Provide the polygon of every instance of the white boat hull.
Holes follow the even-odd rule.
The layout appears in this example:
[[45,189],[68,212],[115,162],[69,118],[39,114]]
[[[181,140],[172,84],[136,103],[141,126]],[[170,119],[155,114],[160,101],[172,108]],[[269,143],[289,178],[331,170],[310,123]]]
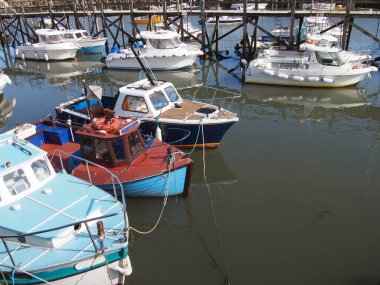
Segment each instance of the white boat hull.
[[3,90],[7,84],[11,84],[11,80],[10,79],[6,74],[0,73],[0,94],[4,93],[3,92]]
[[[156,57],[144,56],[139,56],[144,65],[145,63],[147,68],[154,70],[172,70],[179,69],[192,66],[195,61],[199,53],[192,53],[188,54],[182,55],[161,56],[157,55]],[[107,58],[106,62],[107,68],[114,69],[141,69],[140,65],[135,57],[127,57],[122,54],[110,54]]]
[[318,73],[296,72],[281,71],[273,71],[271,74],[270,70],[263,70],[249,67],[248,71],[246,73],[245,82],[248,83],[295,86],[314,87],[341,87],[355,85],[367,76],[373,69],[370,67],[362,69],[358,71],[353,71],[352,73],[343,75],[335,74],[324,74],[323,71]]
[[42,60],[48,61],[51,60],[58,60],[73,59],[76,55],[78,47],[73,46],[63,47],[58,45],[65,45],[61,43],[62,44],[54,44],[54,46],[35,45],[25,46],[20,46],[16,48],[16,52],[15,54],[17,58],[25,59]]

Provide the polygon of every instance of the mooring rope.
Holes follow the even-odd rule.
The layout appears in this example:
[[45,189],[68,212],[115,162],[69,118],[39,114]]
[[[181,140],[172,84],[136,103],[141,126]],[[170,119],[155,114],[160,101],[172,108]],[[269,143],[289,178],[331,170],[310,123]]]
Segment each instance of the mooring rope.
[[203,126],[202,124],[202,129],[203,149],[203,171],[204,179],[207,189],[210,200],[211,207],[212,211],[215,228],[218,241],[218,244],[221,255],[222,258],[226,276],[225,277],[225,284],[231,285],[230,284],[228,269],[227,264],[223,253],[222,244],[221,238],[220,238],[218,225],[216,219],[215,209],[211,194],[210,188],[207,180],[206,171],[205,152],[204,135],[204,131]]

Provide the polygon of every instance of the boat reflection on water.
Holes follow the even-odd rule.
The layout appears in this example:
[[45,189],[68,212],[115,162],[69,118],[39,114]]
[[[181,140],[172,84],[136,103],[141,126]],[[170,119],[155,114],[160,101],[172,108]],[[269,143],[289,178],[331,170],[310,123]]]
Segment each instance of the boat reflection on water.
[[73,60],[45,62],[47,61],[19,60],[17,60],[17,64],[20,72],[23,73],[31,73],[37,75],[41,75],[47,79],[50,84],[59,85],[65,84],[69,82],[69,78],[82,75],[88,73],[96,73],[101,72],[102,68],[105,65],[100,62],[100,55],[87,55],[85,56],[77,56],[77,58]]
[[16,104],[16,98],[14,97],[11,98],[11,100],[9,100],[5,97],[3,93],[1,93],[0,96],[0,128],[4,127],[6,119],[10,117],[13,113],[14,107]]
[[277,86],[255,85],[253,86],[245,85],[243,92],[243,103],[253,103],[260,102],[272,107],[279,109],[282,113],[285,112],[287,106],[298,106],[302,107],[302,111],[298,115],[298,120],[309,119],[319,120],[325,117],[329,109],[344,109],[365,106],[372,104],[368,101],[366,89],[359,86],[355,86],[342,88],[309,88],[291,87]]
[[[157,80],[172,82],[174,86],[178,89],[187,87],[191,87],[197,85],[201,83],[201,81],[197,79],[196,75],[199,71],[194,69],[187,69],[172,71],[155,71],[153,73]],[[105,74],[111,81],[118,85],[123,86],[129,83],[135,82],[145,77],[145,75],[142,71],[126,70],[106,69]]]
[[[220,149],[208,149],[205,154],[206,178],[208,185],[217,185],[232,184],[237,182],[237,178],[235,174],[231,168],[227,164],[219,150]],[[203,150],[198,150],[193,152],[191,156],[194,162],[194,166],[193,170],[191,186],[200,186],[205,185],[204,173],[203,158]]]

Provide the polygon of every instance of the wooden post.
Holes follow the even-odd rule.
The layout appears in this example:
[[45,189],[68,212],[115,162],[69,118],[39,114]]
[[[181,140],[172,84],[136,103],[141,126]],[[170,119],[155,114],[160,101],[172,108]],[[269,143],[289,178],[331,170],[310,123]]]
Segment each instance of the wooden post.
[[165,0],[163,2],[163,10],[164,24],[164,28],[167,29],[168,29],[168,27],[167,20],[168,22],[167,13],[167,1]]
[[206,45],[205,44],[205,35],[207,31],[205,25],[206,20],[205,13],[204,8],[205,10],[205,0],[201,0],[200,3],[201,17],[201,21],[202,39],[202,50],[205,54]]
[[130,19],[132,27],[132,32],[133,40],[136,40],[136,24],[134,20],[134,14],[133,9],[134,11],[133,4],[133,0],[131,0],[129,1],[130,7]]
[[107,54],[109,53],[108,40],[107,36],[106,25],[104,13],[104,6],[102,1],[101,3],[101,13],[102,25],[103,35],[106,39],[107,38],[105,45],[106,52]]
[[302,18],[299,18],[299,24],[297,38],[297,49],[298,51],[301,43],[301,36],[303,23],[304,17],[300,17]]
[[247,38],[248,40],[247,31],[247,0],[244,0],[243,5],[243,43],[242,58],[247,59]]
[[290,28],[289,33],[290,31],[289,38],[289,45],[293,47],[294,45],[294,28],[295,14],[296,0],[292,0],[294,1],[291,1],[291,7],[290,24]]
[[352,0],[347,0],[346,13],[344,17],[343,31],[342,42],[342,47],[344,50],[347,46],[348,48],[347,41],[348,33],[350,18],[350,16],[349,16],[352,5]]
[[[219,15],[216,16],[215,34],[216,38],[215,47],[216,56],[218,57],[219,53]],[[212,39],[213,42],[214,38],[214,36]]]

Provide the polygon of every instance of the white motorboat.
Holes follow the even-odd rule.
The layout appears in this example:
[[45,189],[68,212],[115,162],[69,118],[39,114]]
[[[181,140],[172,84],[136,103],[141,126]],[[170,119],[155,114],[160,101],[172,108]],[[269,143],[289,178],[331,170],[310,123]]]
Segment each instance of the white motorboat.
[[[201,36],[202,32],[199,28],[195,28],[191,23],[192,22],[188,22],[183,24],[183,28],[187,31],[187,33],[183,32],[184,40],[193,40],[193,37],[198,38]],[[181,31],[179,25],[178,27],[173,24],[171,24],[168,26],[169,30],[170,30],[177,33],[179,38],[180,36],[181,38]],[[162,23],[158,23],[154,25],[155,31],[164,30],[165,30],[165,25]]]
[[304,52],[290,51],[284,56],[283,51],[272,50],[270,54],[266,54],[252,61],[246,70],[245,78],[245,82],[250,83],[264,84],[283,85],[313,87],[342,87],[356,84],[368,75],[373,71],[377,71],[377,68],[358,62],[345,62],[340,55],[337,48],[309,45]]
[[[230,8],[234,10],[238,10],[242,11],[244,8],[244,4],[242,3],[233,3]],[[256,3],[247,3],[247,11],[252,11],[256,9]],[[267,8],[268,4],[269,3],[258,3],[258,10],[265,10]]]
[[[242,17],[236,16],[220,16],[219,19],[219,25],[233,25],[242,23]],[[217,18],[215,17],[211,17],[206,20],[206,24],[217,24]]]
[[35,31],[39,38],[39,42],[34,44],[26,43],[26,45],[16,47],[15,56],[22,59],[47,60],[45,61],[54,60],[62,60],[74,58],[79,47],[78,45],[70,42],[65,42],[62,37],[62,32],[57,30],[49,29],[39,29]]
[[88,32],[85,30],[77,29],[73,29],[75,30],[67,30],[63,31],[63,40],[67,42],[71,42],[76,44],[80,46],[80,51],[84,53],[103,53],[105,45],[107,39],[102,37],[94,37],[90,36]]
[[[324,30],[335,24],[327,17],[323,16],[310,16],[304,18],[304,22],[303,24],[306,28],[306,32],[312,34],[319,34]],[[331,35],[338,38],[341,38],[343,34],[343,30],[339,27],[335,27],[324,33],[326,35]]]
[[[173,70],[191,66],[195,61],[197,57],[203,54],[201,50],[181,42],[178,33],[166,30],[160,30],[158,31],[144,31],[140,33],[141,38],[145,41],[145,45],[140,45],[138,51],[140,59],[152,70]],[[108,68],[123,69],[142,69],[136,57],[131,48],[122,49],[122,50],[110,53],[106,58],[105,62]]]
[[3,92],[3,90],[7,84],[11,84],[11,81],[8,75],[4,74],[2,70],[0,73],[0,94],[4,93]]

